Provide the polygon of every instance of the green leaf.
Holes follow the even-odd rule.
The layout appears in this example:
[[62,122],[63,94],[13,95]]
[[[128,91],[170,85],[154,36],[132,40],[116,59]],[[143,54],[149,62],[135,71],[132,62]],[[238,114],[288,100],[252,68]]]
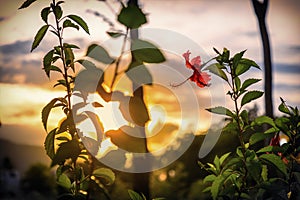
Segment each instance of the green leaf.
[[216,175],[212,174],[208,175],[203,179],[204,184],[205,183],[207,182],[211,182],[215,181],[216,177]]
[[272,154],[261,154],[263,155],[259,156],[260,159],[275,166],[279,171],[285,175],[287,175],[287,170],[285,165],[279,156]]
[[262,165],[261,178],[262,176],[263,181],[267,181],[268,179],[268,170],[266,165]]
[[85,21],[80,17],[76,15],[67,15],[69,16],[65,16],[72,20],[80,26],[85,30],[85,32],[89,34],[89,30],[87,25]]
[[113,59],[105,49],[101,46],[96,44],[93,44],[88,47],[88,49],[86,55],[87,56],[96,60],[105,64],[109,64],[113,63],[115,59]]
[[223,47],[223,52],[221,57],[222,59],[222,61],[227,63],[229,60],[230,55],[230,51],[228,49],[224,48]]
[[61,122],[57,131],[56,134],[59,134],[64,132],[68,130],[69,127],[72,123],[72,119],[69,117],[66,118]]
[[66,81],[63,79],[59,79],[61,80],[57,80],[57,83],[52,87],[56,87],[60,85],[61,85],[65,87],[67,87]]
[[65,43],[62,45],[66,48],[75,49],[80,49],[80,47],[78,47],[78,46],[74,44]]
[[36,1],[37,0],[27,0],[17,9],[21,9],[29,7],[32,3]]
[[248,115],[249,117],[247,110],[243,110],[240,114],[241,117],[243,122],[245,123],[243,124],[248,124],[249,123],[249,119]]
[[50,7],[44,7],[46,8],[42,9],[41,13],[41,17],[46,24],[48,24],[48,16],[50,12]]
[[234,55],[233,60],[233,69],[235,70],[237,68],[240,61],[246,51],[246,50],[243,51]]
[[99,168],[93,171],[93,175],[96,177],[105,179],[105,180],[108,186],[109,185],[110,185],[114,183],[115,179],[115,175],[113,171],[111,169],[107,168]]
[[96,65],[92,62],[88,60],[81,59],[79,60],[75,61],[79,63],[88,70],[93,70],[97,69]]
[[145,200],[147,199],[143,197],[143,196],[136,192],[132,190],[128,190],[128,194],[129,194],[131,200]]
[[66,174],[62,173],[58,178],[57,184],[67,189],[70,189],[72,185],[70,180],[68,176]]
[[65,43],[64,46],[65,58],[67,66],[72,68],[73,72],[75,72],[74,63],[75,56],[74,55],[73,51],[70,47],[69,49]]
[[255,181],[258,182],[259,182],[261,176],[262,170],[262,164],[256,160],[252,160],[247,162],[246,161],[246,166],[250,175],[251,176],[252,176]]
[[34,41],[31,48],[31,52],[38,46],[45,35],[49,27],[49,25],[45,25],[41,27],[34,38]]
[[261,141],[272,136],[274,134],[268,134],[260,133],[261,132],[252,134],[249,140],[250,145],[252,145],[256,144],[256,143]]
[[216,114],[217,114],[229,116],[233,118],[234,118],[235,115],[228,109],[224,107],[220,106],[212,108],[205,109],[208,111]]
[[60,68],[59,68],[56,66],[52,65],[46,68],[44,68],[45,72],[48,77],[49,79],[50,77],[50,72],[52,71],[56,71],[62,73],[63,73]]
[[67,19],[63,22],[63,28],[70,27],[74,28],[78,30],[79,30],[79,26],[71,22],[71,20]]
[[252,79],[248,79],[244,81],[240,89],[242,91],[249,87],[249,86],[258,82],[262,80],[260,79],[254,79],[250,78]]
[[259,126],[266,123],[267,124],[272,125],[270,126],[275,126],[275,124],[272,118],[271,118],[267,116],[260,116],[256,118],[255,118],[253,122],[251,123],[252,127],[254,125],[259,125]]
[[62,17],[63,12],[60,6],[55,6],[53,10],[54,14],[58,20]]
[[63,98],[55,98],[51,100],[42,110],[42,122],[44,126],[44,129],[47,130],[47,121],[51,110],[54,106],[57,101],[59,101],[65,104],[66,104],[66,100]]
[[241,58],[239,63],[238,64],[238,65],[235,70],[236,77],[237,76],[238,76],[244,73],[250,69],[251,66],[252,68],[252,66],[257,68],[260,69],[258,65],[253,61],[249,59],[243,58]]
[[221,67],[222,67],[222,65],[218,63],[213,63],[215,64],[212,64],[207,67],[206,66],[206,70],[208,70],[212,73],[218,76],[223,79],[227,82],[228,82],[228,78],[224,71],[223,71]]
[[259,153],[263,153],[270,152],[277,153],[281,151],[281,147],[279,146],[267,146],[262,148],[258,151],[256,152]]
[[241,81],[238,76],[234,78],[234,82],[236,86],[237,91],[239,91],[241,86]]
[[290,111],[286,105],[283,99],[281,97],[280,100],[281,98],[281,103],[278,108],[280,112],[281,111],[283,113],[290,115],[291,114]]
[[132,41],[132,45],[131,49],[133,57],[138,61],[140,62],[153,63],[160,63],[165,61],[165,57],[164,56],[158,47],[148,41],[142,40],[137,39]]
[[49,69],[51,65],[54,52],[54,50],[49,51],[46,55],[45,55],[43,59],[43,63],[44,69],[49,79],[50,75],[50,71]]
[[44,147],[46,151],[46,153],[52,160],[55,154],[54,142],[55,140],[56,128],[52,130],[48,133],[44,143]]
[[134,67],[130,67],[133,65],[130,65],[128,69],[131,69],[128,71],[126,71],[126,74],[131,81],[137,85],[152,85],[152,80],[153,82],[152,76],[148,69],[147,69],[145,65],[142,64]]
[[258,91],[250,91],[246,93],[243,97],[241,102],[241,106],[243,106],[248,103],[254,100],[259,98],[260,97],[264,94],[264,92]]
[[213,183],[212,182],[211,191],[212,197],[214,200],[218,198],[217,197],[219,193],[221,186],[222,186],[225,179],[226,178],[221,175],[219,175],[219,177],[218,175]]
[[276,117],[275,122],[276,127],[280,129],[284,134],[288,134],[289,132],[289,128],[288,124],[290,123],[290,119],[286,117],[279,117],[281,118],[277,118]]
[[66,159],[71,158],[74,162],[79,155],[81,151],[80,149],[79,142],[76,140],[70,140],[72,141],[65,142],[60,144],[59,148],[58,148],[56,153],[52,160],[51,166],[55,166],[57,164],[63,164]]
[[225,154],[220,157],[220,165],[223,165],[224,162],[228,157],[231,153],[232,152],[229,152]]
[[214,161],[213,162],[216,168],[217,173],[221,172],[220,171],[220,168],[221,166],[219,157],[217,155],[214,157]]
[[124,35],[124,33],[118,32],[111,32],[107,31],[106,33],[113,38],[117,38],[123,35]]
[[131,4],[129,4],[128,7],[123,7],[120,12],[117,19],[122,24],[131,29],[135,29],[148,22],[145,15],[139,7],[135,5]]

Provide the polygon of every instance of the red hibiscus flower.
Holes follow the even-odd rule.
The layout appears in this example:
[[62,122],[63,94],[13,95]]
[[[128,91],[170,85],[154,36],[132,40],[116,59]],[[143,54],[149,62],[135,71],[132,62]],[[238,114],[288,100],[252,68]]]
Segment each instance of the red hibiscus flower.
[[193,74],[188,79],[194,82],[201,88],[203,88],[210,85],[208,82],[211,80],[211,76],[205,72],[202,72],[201,69],[201,60],[200,56],[195,57],[190,61],[189,62],[189,57],[191,53],[188,49],[188,51],[182,55],[185,59],[186,63],[186,67],[193,70]]

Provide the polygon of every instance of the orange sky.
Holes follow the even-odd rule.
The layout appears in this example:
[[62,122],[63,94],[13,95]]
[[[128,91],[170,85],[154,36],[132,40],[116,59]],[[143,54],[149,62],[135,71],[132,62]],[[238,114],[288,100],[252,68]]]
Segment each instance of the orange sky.
[[[155,123],[162,120],[176,121],[188,131],[196,132],[197,129],[206,129],[211,123],[210,115],[203,109],[209,106],[227,102],[223,94],[223,88],[213,88],[200,89],[190,83],[182,87],[174,89],[170,88],[169,84],[180,80],[175,72],[180,72],[182,77],[187,77],[191,72],[184,68],[184,61],[181,54],[190,49],[193,56],[201,55],[205,61],[213,54],[212,47],[223,48],[224,46],[235,52],[247,49],[246,56],[262,65],[262,51],[256,19],[250,1],[229,0],[225,1],[189,0],[155,0],[149,1],[143,0],[141,6],[148,15],[149,22],[141,32],[141,37],[152,41],[162,48],[166,50],[167,62],[156,66],[148,66],[155,81],[162,84],[162,89],[148,88],[150,108]],[[33,53],[29,53],[33,36],[42,24],[39,14],[41,9],[45,6],[47,1],[38,1],[25,10],[17,10],[23,1],[12,1],[0,0],[0,119],[3,125],[0,129],[0,137],[20,143],[39,145],[43,143],[45,135],[40,119],[40,112],[43,106],[54,97],[65,95],[61,89],[53,89],[51,85],[56,76],[49,80],[41,69],[43,55],[54,45],[52,36],[48,35],[45,40]],[[270,34],[274,65],[274,94],[273,99],[277,107],[280,95],[292,105],[300,105],[299,95],[300,91],[300,39],[300,24],[299,1],[293,0],[284,1],[272,0],[270,4],[267,21]],[[107,24],[86,10],[95,10],[103,14],[115,23],[115,18],[110,9],[102,2],[90,0],[69,0],[64,6],[65,14],[72,13],[82,16],[89,25],[91,35],[87,35],[82,31],[76,32],[66,32],[66,40],[77,44],[83,48],[75,53],[79,57],[84,55],[88,45],[94,42],[102,44],[108,49],[112,55],[118,55],[121,42],[112,40],[104,33],[110,28]],[[56,110],[50,119],[50,125],[54,126],[58,117],[62,115]],[[183,108],[185,124],[181,120],[181,108],[173,105],[177,100]],[[251,71],[251,76],[262,77],[262,72]],[[112,1],[108,1],[117,13],[119,7]],[[165,36],[169,34],[177,38],[169,40]],[[260,113],[263,113],[262,101],[259,101]],[[195,96],[197,103],[192,100],[191,95]],[[173,66],[177,71],[169,72]],[[262,89],[262,85],[258,85],[256,89]],[[116,28],[121,28],[120,24],[116,24]]]

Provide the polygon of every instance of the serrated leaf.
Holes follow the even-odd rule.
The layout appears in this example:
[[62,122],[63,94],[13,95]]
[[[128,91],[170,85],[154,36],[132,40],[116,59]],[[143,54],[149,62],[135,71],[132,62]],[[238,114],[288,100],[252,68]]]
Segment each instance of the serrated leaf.
[[55,154],[54,142],[55,140],[56,128],[52,130],[47,134],[44,144],[44,147],[46,151],[46,153],[52,160]]
[[248,79],[244,81],[240,89],[242,91],[249,87],[249,86],[258,82],[262,80],[260,79],[254,79],[250,78],[252,79]]
[[118,32],[113,32],[107,31],[106,33],[113,38],[117,38],[123,35],[124,35],[124,33]]
[[243,51],[234,55],[233,60],[233,69],[235,70],[237,67],[241,59],[246,51],[246,50]]
[[272,134],[257,133],[253,133],[255,134],[252,134],[249,140],[250,145],[252,145],[256,144],[256,143],[261,141],[267,138],[272,136]]
[[63,28],[70,27],[74,28],[78,30],[79,30],[79,26],[71,22],[71,20],[67,19],[63,22]]
[[110,64],[114,62],[114,60],[105,49],[101,46],[96,44],[93,44],[88,47],[88,49],[86,55],[87,56],[96,60],[105,64]]
[[115,175],[113,171],[111,169],[107,168],[99,168],[93,171],[93,175],[96,177],[105,179],[107,185],[110,185],[114,183],[115,179]]
[[272,118],[271,118],[267,116],[260,116],[256,118],[255,118],[253,122],[251,124],[252,126],[255,125],[255,124],[260,126],[261,125],[265,123],[268,124],[272,125],[270,126],[275,126],[275,124]]
[[285,175],[287,175],[287,169],[284,163],[279,156],[272,154],[261,154],[263,155],[259,156],[260,159],[266,161],[266,162],[271,164],[275,166],[279,171]]
[[246,93],[243,97],[241,102],[241,106],[243,106],[248,103],[252,101],[261,97],[264,93],[265,92],[257,91],[250,91]]
[[49,27],[49,25],[45,25],[41,27],[38,31],[34,38],[34,40],[31,48],[31,52],[38,46],[45,35]]
[[79,155],[81,151],[79,145],[78,141],[76,140],[73,140],[63,143],[62,142],[57,150],[57,151],[52,160],[51,166],[53,167],[54,166],[57,164],[63,164],[66,159],[70,158],[73,160],[75,160]]
[[137,39],[132,41],[131,52],[132,50],[132,55],[136,60],[140,62],[153,63],[160,63],[165,61],[165,58],[161,51],[158,47],[148,41],[142,40]]
[[259,69],[260,69],[258,65],[253,61],[249,59],[243,58],[241,58],[240,63],[239,61],[237,68],[236,66],[235,72],[236,76],[238,76],[244,73],[250,69],[250,67],[255,67]]
[[21,9],[29,7],[32,3],[36,1],[37,0],[27,0],[17,9]]
[[41,13],[41,17],[46,24],[48,24],[48,16],[50,12],[50,7],[44,7],[46,8],[42,9]]
[[61,98],[55,98],[51,100],[42,110],[42,122],[44,126],[44,129],[47,130],[47,121],[51,110],[54,106],[57,101],[61,101],[62,103],[66,103],[65,99]]
[[85,32],[89,34],[89,29],[85,21],[80,17],[76,15],[67,15],[69,16],[65,16],[72,20],[85,30]]
[[72,185],[71,182],[71,181],[67,175],[63,173],[58,177],[58,179],[57,184],[67,189],[70,189]]
[[143,198],[143,196],[136,192],[132,190],[128,190],[128,194],[129,194],[131,200],[145,200],[147,199]]
[[207,67],[206,66],[206,70],[208,70],[212,73],[218,76],[223,79],[227,82],[228,82],[228,78],[224,71],[223,71],[221,67],[223,66],[218,63],[213,63],[215,64],[212,64]]
[[281,97],[280,100],[281,98],[281,103],[278,108],[278,110],[282,112],[283,113],[290,115],[291,114],[290,111],[286,105],[283,99]]
[[128,7],[122,7],[122,8],[117,18],[120,23],[131,29],[135,29],[148,22],[145,15],[139,7],[135,5],[131,4],[129,4]]
[[224,107],[220,106],[212,108],[205,109],[208,111],[216,114],[217,114],[229,116],[233,118],[234,118],[235,115],[228,109]]

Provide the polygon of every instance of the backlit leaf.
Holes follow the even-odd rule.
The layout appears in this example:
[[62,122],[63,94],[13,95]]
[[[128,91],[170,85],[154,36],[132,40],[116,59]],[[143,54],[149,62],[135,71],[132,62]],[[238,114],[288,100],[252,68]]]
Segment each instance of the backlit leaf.
[[67,15],[69,16],[65,16],[67,17],[74,21],[76,23],[80,26],[85,30],[85,32],[89,34],[89,30],[87,25],[85,21],[80,17],[76,15]]
[[66,174],[62,173],[58,178],[57,184],[65,188],[70,189],[71,187],[71,182],[69,178]]
[[67,19],[63,22],[63,28],[70,27],[74,28],[78,30],[79,30],[79,26],[71,22],[71,20]]
[[235,74],[238,76],[244,73],[250,69],[251,66],[252,68],[252,66],[256,68],[260,69],[258,65],[253,61],[245,58],[241,58],[238,64],[238,65],[235,70]]
[[153,63],[160,63],[165,61],[165,58],[161,51],[158,47],[148,41],[142,40],[137,39],[132,41],[132,46],[131,48],[133,57],[138,61],[140,62]]
[[114,183],[115,179],[115,175],[113,171],[111,169],[107,168],[99,168],[93,171],[93,175],[96,177],[105,179],[105,180],[108,186],[109,185],[110,185]]
[[41,17],[46,24],[48,24],[48,16],[50,12],[50,7],[44,7],[46,8],[42,9],[41,13]]
[[55,15],[58,20],[62,17],[63,12],[60,6],[55,6],[53,9],[53,11]]
[[264,92],[258,91],[250,91],[246,93],[243,97],[241,102],[241,106],[243,106],[248,103],[254,100],[259,98],[260,97],[264,94]]
[[221,106],[217,106],[217,107],[205,109],[208,111],[216,114],[225,115],[229,116],[233,118],[234,116],[234,115],[230,110],[226,108]]
[[205,69],[208,70],[212,73],[218,76],[226,81],[228,81],[228,77],[227,76],[223,70],[221,68],[222,64],[221,66],[219,63],[215,63],[210,65]]
[[135,29],[140,27],[141,25],[146,23],[147,21],[145,14],[142,11],[138,6],[131,4],[129,4],[128,7],[123,7],[120,12],[117,19],[122,24],[131,29]]
[[90,57],[96,60],[105,64],[110,64],[114,62],[114,60],[105,49],[101,46],[96,44],[93,44],[89,46],[87,51],[86,56]]
[[260,79],[254,79],[250,78],[252,79],[248,79],[244,81],[240,89],[241,91],[244,90],[249,87],[249,86],[258,82],[262,80]]
[[49,25],[45,25],[41,27],[34,38],[34,41],[31,48],[31,52],[38,46],[45,35],[49,27]]
[[234,55],[233,60],[233,69],[235,70],[236,69],[238,65],[246,50],[243,51]]
[[46,151],[46,153],[52,160],[55,154],[54,142],[55,140],[56,128],[52,130],[48,133],[44,143],[44,147]]
[[136,192],[132,190],[128,190],[128,194],[129,194],[131,200],[145,200],[147,199],[143,197],[143,196]]
[[57,101],[59,101],[66,104],[66,100],[63,98],[55,98],[51,100],[42,110],[42,122],[44,126],[44,129],[47,130],[47,121],[51,110],[54,106]]
[[58,148],[56,153],[52,160],[51,166],[55,166],[57,164],[63,164],[66,159],[70,158],[73,160],[74,160],[79,156],[81,149],[80,151],[79,142],[76,140],[73,140],[60,144],[59,148]]
[[36,1],[37,0],[27,0],[17,9],[21,9],[29,7],[32,3]]

